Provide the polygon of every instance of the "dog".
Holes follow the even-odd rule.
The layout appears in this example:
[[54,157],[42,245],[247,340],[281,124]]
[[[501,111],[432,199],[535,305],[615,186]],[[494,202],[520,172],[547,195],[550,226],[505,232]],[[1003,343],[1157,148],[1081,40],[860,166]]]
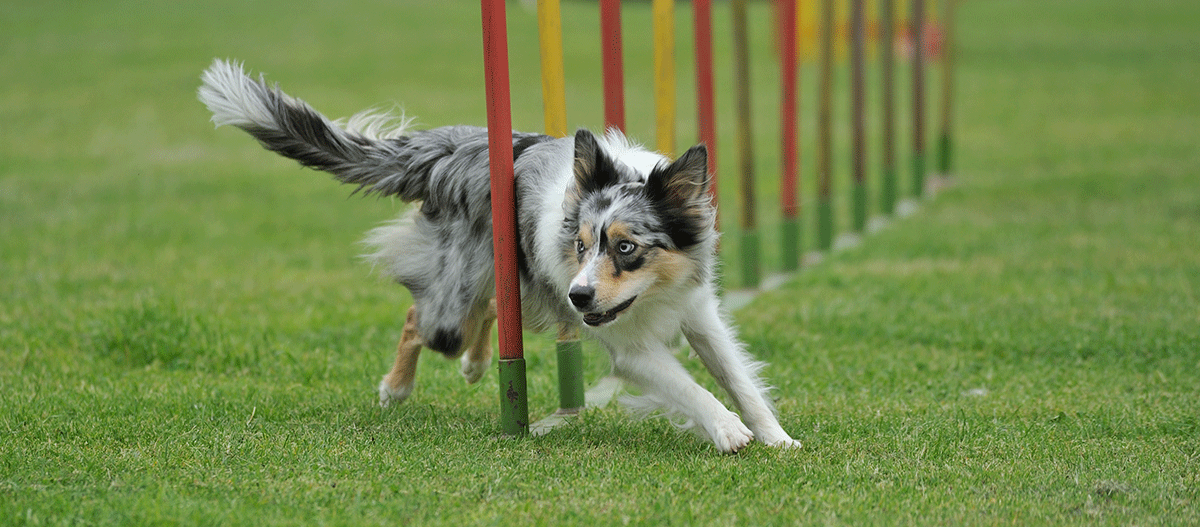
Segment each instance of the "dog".
[[[539,134],[512,132],[522,313],[527,330],[583,327],[609,351],[613,374],[643,391],[632,404],[645,412],[660,411],[703,433],[721,452],[735,453],[754,440],[776,447],[800,447],[780,425],[759,372],[763,365],[751,359],[722,315],[714,282],[717,239],[706,148],[695,145],[674,161],[636,145],[615,129],[600,137],[582,128],[571,137],[557,138]],[[250,134],[267,149],[357,187],[354,192],[394,197],[416,204],[405,217],[370,231],[366,243],[375,250],[367,258],[413,294],[393,367],[378,386],[381,405],[402,402],[413,390],[416,359],[423,346],[460,360],[466,382],[479,381],[491,363],[490,331],[496,315],[487,129],[473,126],[448,126],[413,132],[386,114],[363,112],[342,123],[328,120],[304,102],[246,74],[241,64],[217,59],[202,75],[198,96],[212,113],[215,126],[232,125]],[[740,418],[694,380],[673,353],[671,344],[681,333],[739,410]]]

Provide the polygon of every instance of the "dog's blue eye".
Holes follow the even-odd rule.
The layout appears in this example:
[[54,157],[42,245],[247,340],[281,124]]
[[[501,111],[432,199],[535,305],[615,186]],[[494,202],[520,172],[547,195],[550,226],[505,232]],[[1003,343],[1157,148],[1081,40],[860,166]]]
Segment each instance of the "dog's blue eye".
[[577,239],[576,242],[576,249],[577,253],[583,253],[585,249],[584,243],[581,239]]
[[633,243],[628,241],[620,241],[617,246],[617,250],[620,254],[627,255],[633,253],[637,246]]

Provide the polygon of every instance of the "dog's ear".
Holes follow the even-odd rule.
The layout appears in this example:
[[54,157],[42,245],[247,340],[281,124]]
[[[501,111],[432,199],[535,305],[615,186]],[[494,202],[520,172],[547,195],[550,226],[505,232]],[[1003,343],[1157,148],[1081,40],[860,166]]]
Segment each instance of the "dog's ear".
[[697,199],[707,199],[711,181],[707,165],[707,149],[701,144],[691,148],[672,163],[656,167],[647,178],[646,187],[647,193],[652,200],[678,207],[692,206]]
[[594,191],[617,183],[619,179],[619,174],[613,162],[605,151],[598,143],[594,134],[586,129],[579,129],[575,135],[574,162],[575,190],[579,197]]
[[664,223],[663,230],[679,249],[688,249],[712,238],[716,211],[709,192],[711,181],[707,165],[707,151],[702,144],[688,150],[673,163],[661,164],[650,173],[645,185],[646,194]]

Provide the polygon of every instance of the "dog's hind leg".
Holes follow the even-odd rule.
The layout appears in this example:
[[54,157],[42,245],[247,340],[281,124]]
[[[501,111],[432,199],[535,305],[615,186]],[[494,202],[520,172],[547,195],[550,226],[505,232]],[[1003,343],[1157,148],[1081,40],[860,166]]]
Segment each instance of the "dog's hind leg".
[[484,312],[473,342],[461,358],[461,366],[460,370],[467,383],[473,384],[482,378],[490,365],[493,351],[491,344],[491,330],[497,315],[495,298],[489,301],[488,306]]
[[385,407],[393,402],[398,403],[403,402],[411,393],[413,389],[417,361],[423,342],[418,330],[418,324],[416,306],[412,306],[408,311],[402,335],[397,347],[397,352],[394,364],[390,372],[384,376],[379,386],[380,405]]

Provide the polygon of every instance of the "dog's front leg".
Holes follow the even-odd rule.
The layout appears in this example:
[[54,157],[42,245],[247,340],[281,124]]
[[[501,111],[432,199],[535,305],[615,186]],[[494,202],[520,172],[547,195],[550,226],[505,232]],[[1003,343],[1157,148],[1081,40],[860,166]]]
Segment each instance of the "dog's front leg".
[[702,428],[720,451],[728,453],[736,452],[753,440],[752,432],[712,394],[698,384],[679,362],[664,346],[654,346],[649,349],[631,350],[622,350],[612,353],[614,373],[619,377],[641,388],[652,402],[684,415]]
[[729,394],[757,439],[767,445],[785,447],[800,447],[801,443],[791,438],[779,423],[771,405],[765,395],[766,390],[756,372],[761,366],[744,351],[733,330],[720,316],[716,298],[711,296],[696,304],[693,316],[685,318],[682,330],[693,349],[717,381]]

